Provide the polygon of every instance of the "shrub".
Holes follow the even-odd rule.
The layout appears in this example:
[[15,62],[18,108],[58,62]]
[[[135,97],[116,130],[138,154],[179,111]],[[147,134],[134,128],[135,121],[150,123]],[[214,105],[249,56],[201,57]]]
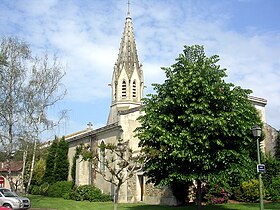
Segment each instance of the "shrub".
[[73,189],[69,194],[70,199],[76,200],[78,201],[87,200],[91,202],[99,202],[112,201],[112,199],[110,195],[102,194],[101,190],[95,187],[96,186],[86,185],[82,185],[84,186],[74,187]]
[[280,175],[280,161],[273,157],[269,155],[268,157],[267,155],[264,161],[265,166],[266,170],[266,171],[263,175],[263,180],[264,184],[268,189],[271,186],[272,182],[272,180],[276,177]]
[[271,200],[276,201],[280,200],[280,175],[277,176],[273,178],[272,177],[272,182],[270,186],[269,187],[268,191],[270,195],[271,199]]
[[48,191],[50,185],[47,183],[43,183],[40,187],[40,193],[39,191],[40,195],[47,195]]
[[208,187],[208,191],[205,197],[206,197],[208,203],[213,204],[218,204],[227,203],[229,194],[226,192],[224,188],[217,184],[215,186],[211,186],[209,183]]
[[49,184],[47,183],[43,183],[43,184],[39,186],[35,185],[32,185],[30,188],[30,193],[34,195],[47,195],[47,192],[49,188]]
[[30,192],[31,194],[36,195],[40,195],[40,186],[37,186],[35,185],[31,187]]
[[253,202],[257,202],[259,199],[259,184],[258,180],[254,180],[256,179],[245,182],[242,182],[240,186],[235,188],[234,193],[235,197],[238,201]]
[[73,186],[73,182],[71,181],[61,181],[57,182],[51,185],[50,186],[48,190],[48,191],[47,195],[51,197],[61,197],[65,196],[65,194],[69,193],[71,190]]

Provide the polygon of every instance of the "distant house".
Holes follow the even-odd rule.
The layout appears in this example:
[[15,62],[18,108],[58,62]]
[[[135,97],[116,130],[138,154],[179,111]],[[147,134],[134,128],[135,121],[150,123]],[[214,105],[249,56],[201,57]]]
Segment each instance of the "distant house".
[[[11,173],[12,181],[15,183],[15,187],[19,186],[20,182],[21,175],[23,167],[23,161],[12,161],[10,164]],[[6,162],[0,162],[0,187],[9,188],[10,188],[10,185],[8,179],[8,163]]]

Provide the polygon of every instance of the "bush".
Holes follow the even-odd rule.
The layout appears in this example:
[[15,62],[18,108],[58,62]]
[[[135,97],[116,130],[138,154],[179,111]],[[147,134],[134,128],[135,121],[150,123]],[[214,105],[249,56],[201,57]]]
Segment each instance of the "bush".
[[30,192],[31,194],[36,195],[40,195],[40,186],[37,186],[35,185],[31,187]]
[[39,191],[40,195],[47,195],[48,191],[50,185],[47,183],[43,183],[40,187],[40,193]]
[[264,184],[268,189],[271,186],[272,182],[272,180],[276,177],[280,175],[280,161],[269,155],[265,158],[264,162],[266,170],[266,171],[263,175],[263,180]]
[[270,195],[271,200],[276,201],[280,200],[280,175],[277,176],[273,178],[272,177],[272,182],[268,189],[268,191]]
[[[84,186],[74,187],[73,189],[69,194],[70,199],[76,200],[79,201],[87,200],[91,202],[99,202],[112,201],[112,199],[110,195],[102,194],[101,190],[93,186],[89,185],[82,185]],[[66,195],[65,195],[66,197],[68,196]]]
[[47,195],[47,193],[49,188],[49,184],[47,183],[43,183],[43,184],[39,186],[35,185],[32,185],[30,188],[30,193],[34,195]]
[[65,194],[69,193],[71,190],[73,186],[73,182],[71,181],[61,181],[57,182],[51,185],[50,186],[48,190],[47,195],[51,197],[65,197]]
[[206,198],[208,203],[213,204],[220,204],[227,203],[229,194],[226,192],[224,188],[217,184],[214,186],[213,186],[210,184],[208,184],[208,191],[204,198]]
[[251,202],[255,202],[259,201],[259,184],[258,180],[254,180],[256,179],[245,182],[242,182],[240,186],[235,188],[234,193],[235,197],[238,201]]

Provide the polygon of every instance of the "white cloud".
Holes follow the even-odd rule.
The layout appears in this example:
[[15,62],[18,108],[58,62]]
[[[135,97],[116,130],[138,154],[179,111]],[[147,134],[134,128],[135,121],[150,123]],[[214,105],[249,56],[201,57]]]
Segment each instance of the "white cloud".
[[[268,100],[267,111],[267,119],[274,127],[279,128],[280,107],[280,90],[279,79],[280,57],[279,53],[280,45],[280,31],[270,31],[254,26],[247,26],[242,33],[231,25],[231,18],[237,14],[224,12],[228,2],[215,1],[211,4],[207,1],[180,1],[168,0],[164,1],[150,0],[143,0],[139,1],[132,1],[131,10],[139,59],[143,66],[146,88],[145,92],[151,91],[151,83],[164,82],[164,73],[159,67],[167,67],[174,63],[176,58],[182,51],[184,45],[200,44],[204,46],[208,55],[219,54],[221,66],[227,68],[228,80],[243,87],[252,89],[255,96],[263,97]],[[11,34],[21,36],[29,42],[36,53],[38,53],[46,48],[60,55],[63,63],[67,66],[67,74],[64,81],[68,91],[67,102],[76,104],[102,100],[110,101],[111,91],[107,84],[111,82],[113,67],[116,61],[121,37],[123,32],[127,8],[124,1],[103,1],[99,0],[85,1],[34,1],[5,1],[0,8],[0,34]],[[85,119],[74,116],[67,126],[80,128],[82,124],[86,124]],[[93,124],[103,124],[107,122],[93,119]],[[75,104],[75,113],[79,112],[79,107]],[[107,116],[108,109],[102,114]]]

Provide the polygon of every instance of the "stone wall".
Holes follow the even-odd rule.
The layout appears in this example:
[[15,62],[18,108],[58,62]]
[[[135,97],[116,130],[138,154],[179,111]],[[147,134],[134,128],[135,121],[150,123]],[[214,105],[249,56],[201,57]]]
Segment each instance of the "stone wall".
[[270,155],[269,154],[273,156],[275,155],[275,150],[277,139],[278,133],[276,129],[267,124],[266,123],[264,127],[265,131],[265,139],[263,143],[263,148],[266,155]]
[[170,188],[166,186],[158,187],[151,183],[149,183],[145,185],[145,189],[144,198],[145,203],[152,204],[171,205],[178,205],[178,202],[174,196]]

